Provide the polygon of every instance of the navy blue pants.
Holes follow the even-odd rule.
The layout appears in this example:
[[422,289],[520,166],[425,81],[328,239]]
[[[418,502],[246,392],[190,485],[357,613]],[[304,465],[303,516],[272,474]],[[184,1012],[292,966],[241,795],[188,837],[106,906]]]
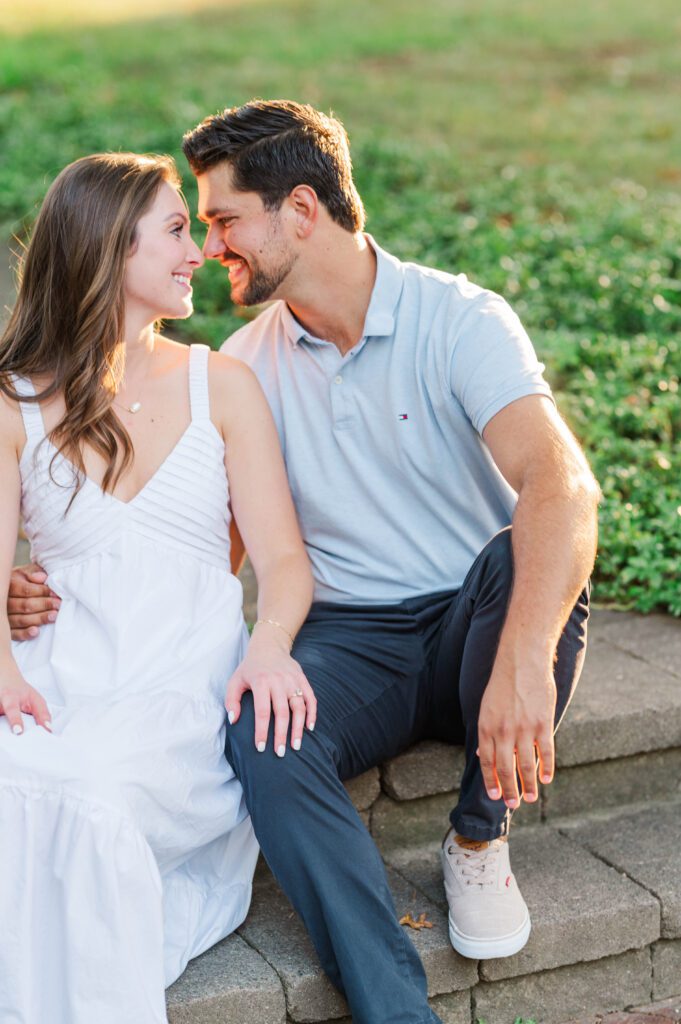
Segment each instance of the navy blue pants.
[[[288,749],[283,760],[274,754],[271,734],[265,753],[258,753],[254,744],[254,718],[251,694],[245,695],[239,721],[228,729],[226,754],[242,784],[255,831],[270,868],[305,923],[326,972],[348,1000],[355,1024],[424,1024],[439,1020],[427,1004],[425,975],[416,951],[397,918],[381,858],[341,782],[399,754],[416,741],[432,738],[465,745],[466,759],[459,800],[450,817],[458,832],[473,838],[492,839],[507,831],[509,816],[503,801],[491,801],[486,794],[476,755],[479,708],[490,674],[509,599],[513,575],[510,527],[495,536],[476,559],[461,588],[383,606],[356,606],[314,603],[292,651],[313,687],[319,704],[315,733],[305,732],[300,753]],[[583,591],[558,644],[555,674],[557,692],[556,725],[560,721],[579,677],[585,648],[589,592]]]

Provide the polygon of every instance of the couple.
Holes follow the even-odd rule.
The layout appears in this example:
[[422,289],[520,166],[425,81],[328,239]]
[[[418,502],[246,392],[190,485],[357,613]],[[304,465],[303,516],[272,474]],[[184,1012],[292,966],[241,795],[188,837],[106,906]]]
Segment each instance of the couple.
[[[207,119],[184,138],[184,152],[199,184],[199,216],[208,229],[202,255],[193,242],[172,162],[123,154],[84,158],[62,172],[48,193],[29,247],[19,299],[0,347],[1,524],[8,606],[0,683],[0,917],[0,1008],[19,1022],[165,1022],[163,991],[195,956],[239,925],[246,913],[257,844],[310,932],[324,969],[346,995],[356,1024],[420,1024],[438,1019],[428,1006],[423,968],[396,916],[380,857],[341,783],[425,737],[466,744],[466,768],[442,849],[452,945],[466,957],[510,956],[528,941],[530,918],[509,866],[507,835],[511,811],[553,777],[553,734],[577,681],[583,659],[598,491],[582,453],[557,413],[528,337],[503,299],[458,277],[397,261],[363,233],[364,212],[352,179],[347,137],[339,122],[297,102],[255,101]],[[191,277],[206,255],[227,267],[234,301],[246,305],[277,300],[224,344],[225,356],[173,344],[155,333],[155,320],[191,314]],[[258,578],[258,621],[248,641],[236,572],[246,549]],[[34,558],[47,573],[10,569],[20,503]]]

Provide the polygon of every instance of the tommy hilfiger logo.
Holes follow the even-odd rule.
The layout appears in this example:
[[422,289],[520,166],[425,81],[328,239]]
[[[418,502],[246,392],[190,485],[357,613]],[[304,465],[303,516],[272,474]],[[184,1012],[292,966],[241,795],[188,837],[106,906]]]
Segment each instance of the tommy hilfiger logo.
[[404,413],[400,413],[402,414],[398,414],[398,420],[403,421],[408,420],[408,414]]

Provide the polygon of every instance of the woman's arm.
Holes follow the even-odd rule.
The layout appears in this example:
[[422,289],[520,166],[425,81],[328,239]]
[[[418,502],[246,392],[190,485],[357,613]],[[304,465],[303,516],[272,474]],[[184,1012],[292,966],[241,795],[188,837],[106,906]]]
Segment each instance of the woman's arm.
[[18,461],[17,426],[18,409],[10,409],[10,400],[3,397],[0,401],[0,478],[4,482],[0,494],[0,605],[0,711],[7,719],[14,732],[19,733],[23,732],[22,711],[33,715],[37,723],[49,729],[50,715],[46,703],[40,694],[23,679],[12,655],[10,629],[7,613],[7,596],[18,530],[21,489],[21,485]]
[[297,663],[289,656],[292,643],[309,610],[313,588],[312,576],[295,515],[276,429],[266,399],[251,369],[225,355],[211,355],[211,388],[212,408],[220,411],[219,419],[226,445],[225,464],[229,482],[233,515],[258,581],[258,619],[244,660],[230,681],[227,690],[226,705],[231,723],[239,718],[241,697],[247,689],[253,692],[255,711],[255,744],[260,751],[265,750],[272,708],[274,712],[274,749],[280,757],[285,753],[290,716],[292,748],[299,749],[305,724],[312,729],[317,712],[313,691]]

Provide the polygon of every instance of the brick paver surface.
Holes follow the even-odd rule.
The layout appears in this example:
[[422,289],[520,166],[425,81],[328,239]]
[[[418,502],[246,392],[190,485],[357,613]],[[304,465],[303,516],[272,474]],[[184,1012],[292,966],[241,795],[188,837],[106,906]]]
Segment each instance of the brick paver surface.
[[642,1007],[638,1007],[627,1012],[615,1012],[607,1014],[601,1014],[575,1021],[567,1022],[567,1024],[679,1024],[681,1020],[681,995]]

